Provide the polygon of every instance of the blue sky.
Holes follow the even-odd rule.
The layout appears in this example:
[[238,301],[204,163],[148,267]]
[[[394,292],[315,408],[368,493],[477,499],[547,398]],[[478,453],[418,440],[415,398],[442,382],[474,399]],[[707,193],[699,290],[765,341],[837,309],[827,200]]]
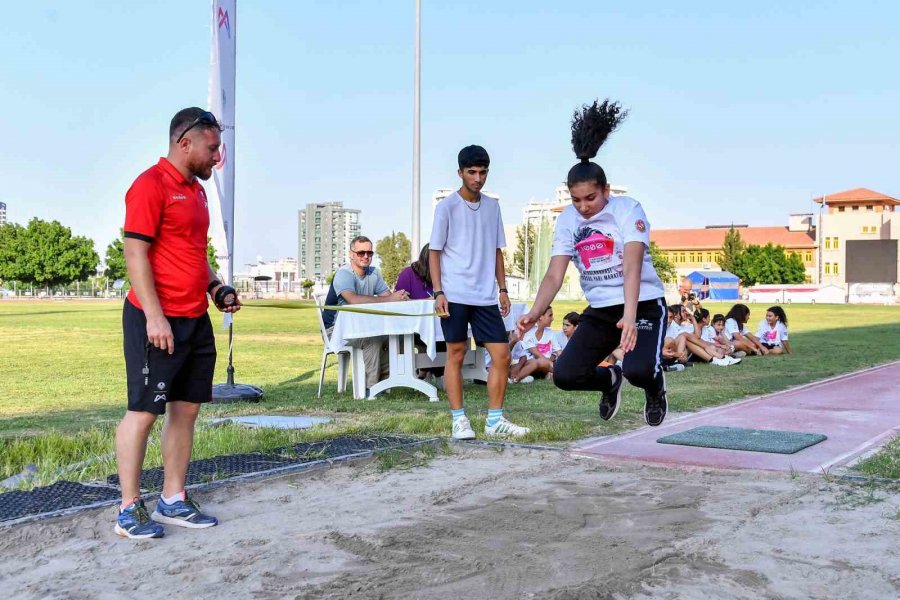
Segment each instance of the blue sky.
[[[803,9],[780,2],[637,2],[627,6],[593,0],[550,3],[530,0],[454,1],[423,0],[422,239],[430,232],[430,194],[437,187],[456,187],[455,158],[458,148],[474,142],[486,146],[493,162],[487,189],[500,193],[506,222],[517,223],[528,199],[549,198],[574,161],[568,142],[572,109],[599,96],[620,100],[632,113],[597,157],[613,183],[624,184],[645,207],[653,227],[688,227],[715,223],[786,224],[788,213],[810,210],[810,197],[861,186],[900,197],[897,161],[900,91],[895,62],[900,53],[900,5],[894,2],[821,2]],[[413,0],[321,0],[237,2],[236,262],[296,255],[296,212],[308,202],[340,200],[362,210],[363,232],[376,239],[394,230],[410,232],[412,129]],[[34,1],[6,5],[0,27],[0,200],[8,203],[10,220],[55,219],[94,239],[101,255],[124,221],[124,193],[137,175],[165,153],[168,119],[183,106],[207,104],[211,3],[197,0],[161,0],[147,3]]]

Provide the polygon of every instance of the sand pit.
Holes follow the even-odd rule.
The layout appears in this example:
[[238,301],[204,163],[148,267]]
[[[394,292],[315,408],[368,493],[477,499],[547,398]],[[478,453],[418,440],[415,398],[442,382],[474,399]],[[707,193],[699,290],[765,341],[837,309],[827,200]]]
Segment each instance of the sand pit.
[[17,527],[0,533],[0,577],[7,597],[22,598],[476,598],[894,598],[900,596],[899,493],[879,492],[880,502],[868,502],[848,485],[819,477],[749,472],[688,471],[606,463],[549,452],[453,446],[454,455],[437,458],[426,467],[379,472],[374,464],[342,467],[308,476],[290,477],[218,489],[197,497],[223,524],[202,532],[169,527],[165,539],[134,542],[112,535],[113,508]]

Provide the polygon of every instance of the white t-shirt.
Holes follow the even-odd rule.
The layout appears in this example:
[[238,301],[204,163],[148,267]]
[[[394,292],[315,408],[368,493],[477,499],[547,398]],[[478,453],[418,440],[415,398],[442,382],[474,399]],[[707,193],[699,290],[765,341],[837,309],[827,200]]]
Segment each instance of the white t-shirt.
[[694,334],[694,329],[693,324],[689,322],[683,322],[680,324],[673,320],[667,327],[665,337],[674,339],[682,333],[687,333]]
[[441,250],[441,285],[448,301],[473,306],[489,306],[498,304],[498,294],[496,278],[496,254],[498,249],[506,246],[499,201],[482,193],[480,203],[468,203],[456,191],[436,206],[430,242],[430,250]]
[[711,343],[715,343],[717,336],[715,329],[712,326],[708,325],[701,328],[701,339],[706,342]]
[[540,338],[537,337],[537,327],[534,327],[523,336],[522,343],[523,348],[527,351],[535,349],[543,356],[547,357],[551,356],[554,333],[549,327],[544,329]]
[[650,237],[649,233],[650,227],[641,205],[634,199],[624,196],[610,196],[608,203],[601,212],[585,220],[572,205],[566,207],[557,220],[552,251],[552,256],[568,256],[574,261],[580,273],[581,287],[591,307],[599,308],[624,304],[624,275],[623,271],[624,247],[626,243],[637,241],[645,245],[638,301],[652,300],[664,297],[664,287],[654,269],[649,252]]
[[748,331],[745,326],[741,325],[739,326],[736,320],[731,318],[725,320],[725,327],[723,331],[729,341],[733,340],[735,333],[739,332],[743,335],[749,332]]
[[559,331],[554,334],[552,341],[552,353],[558,353],[563,351],[567,344],[569,339],[563,331]]
[[764,318],[760,323],[757,332],[757,336],[762,343],[778,346],[782,346],[782,342],[788,340],[788,328],[780,321],[776,321],[774,328],[770,327]]

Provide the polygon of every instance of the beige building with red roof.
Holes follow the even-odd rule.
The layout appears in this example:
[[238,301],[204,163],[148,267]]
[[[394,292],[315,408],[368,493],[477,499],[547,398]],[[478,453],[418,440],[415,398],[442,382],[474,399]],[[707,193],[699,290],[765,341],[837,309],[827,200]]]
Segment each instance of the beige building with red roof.
[[[859,188],[815,199],[821,206],[819,214],[790,214],[787,227],[752,227],[741,225],[734,226],[746,244],[763,245],[770,243],[783,246],[788,253],[799,255],[806,268],[809,282],[819,284],[835,284],[845,288],[854,283],[889,283],[898,288],[897,273],[900,269],[900,254],[897,249],[900,236],[900,222],[894,211],[900,200],[865,188]],[[717,263],[725,237],[732,225],[690,229],[653,229],[650,237],[675,265],[680,277],[696,270],[721,270]]]
[[[898,241],[900,237],[900,219],[894,208],[900,204],[900,200],[865,188],[857,188],[850,190],[814,199],[820,206],[821,235],[819,248],[821,259],[820,279],[821,283],[845,286],[855,283],[892,283],[897,287],[897,273],[900,268],[900,257],[898,253]],[[891,281],[884,280],[889,276],[893,277]]]

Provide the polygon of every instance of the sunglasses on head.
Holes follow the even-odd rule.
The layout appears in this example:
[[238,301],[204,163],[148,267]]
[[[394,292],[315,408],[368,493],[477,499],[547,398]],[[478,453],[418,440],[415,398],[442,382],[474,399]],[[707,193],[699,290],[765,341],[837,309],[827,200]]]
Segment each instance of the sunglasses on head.
[[366,257],[370,258],[374,256],[374,251],[353,251],[359,258],[363,258]]
[[206,111],[191,122],[188,126],[181,134],[176,141],[176,144],[179,143],[190,130],[200,124],[207,125],[214,125],[221,130],[221,126],[219,125],[215,116],[210,112]]

